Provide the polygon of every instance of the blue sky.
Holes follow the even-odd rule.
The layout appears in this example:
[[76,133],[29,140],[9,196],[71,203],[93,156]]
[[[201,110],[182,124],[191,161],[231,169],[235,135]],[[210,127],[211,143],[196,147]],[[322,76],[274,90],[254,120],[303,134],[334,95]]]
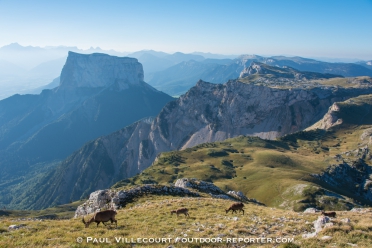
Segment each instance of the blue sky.
[[93,0],[85,1],[53,1],[35,0],[31,1],[13,0],[0,0],[0,47],[17,41],[20,45],[45,46],[76,46],[80,48],[98,47],[130,52],[146,49],[169,52],[181,51],[187,53],[198,51],[225,54],[293,55],[308,57],[355,58],[368,60],[372,59],[372,0],[305,0],[271,0],[226,0],[222,1],[216,0],[175,0],[97,1]]

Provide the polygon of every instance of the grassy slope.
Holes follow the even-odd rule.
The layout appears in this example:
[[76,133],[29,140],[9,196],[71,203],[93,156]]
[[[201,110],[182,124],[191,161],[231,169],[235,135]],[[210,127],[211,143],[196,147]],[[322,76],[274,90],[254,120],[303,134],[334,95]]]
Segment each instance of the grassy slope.
[[308,87],[306,88],[312,88],[316,85],[320,85],[337,87],[350,88],[356,88],[363,87],[371,85],[372,81],[371,77],[362,76],[353,78],[346,78],[338,77],[325,79],[325,78],[314,79],[302,80],[291,80],[294,82],[289,84],[284,84],[279,81],[277,81],[275,75],[271,74],[253,74],[246,77],[237,79],[244,83],[263,84],[261,79],[268,79],[270,83],[265,83],[266,86],[270,87],[288,89],[296,87],[301,87],[302,84],[306,84]]
[[11,218],[26,218],[49,219],[66,219],[71,218],[74,216],[77,206],[81,205],[84,201],[77,201],[72,203],[58,206],[41,210],[13,210],[1,209],[0,212],[0,218],[6,217]]
[[[115,238],[148,238],[152,237],[163,238],[173,238],[169,244],[135,245],[139,247],[166,247],[171,244],[177,247],[199,247],[200,244],[173,244],[176,237],[201,238],[209,238],[221,236],[223,238],[257,238],[263,235],[274,239],[278,237],[285,238],[293,238],[294,242],[302,247],[323,247],[333,244],[338,247],[350,243],[356,244],[360,247],[368,247],[372,239],[372,224],[363,214],[348,212],[337,212],[338,217],[334,221],[334,226],[323,230],[318,236],[330,235],[334,238],[330,241],[324,241],[317,239],[302,239],[302,235],[306,232],[312,232],[312,222],[318,218],[318,214],[306,214],[264,207],[246,203],[244,216],[240,214],[226,214],[224,209],[231,205],[229,201],[219,199],[203,198],[183,198],[164,196],[147,196],[134,203],[129,204],[125,209],[119,210],[117,215],[118,227],[111,226],[105,227],[101,224],[97,228],[95,224],[86,229],[80,219],[35,221],[27,220],[22,221],[3,217],[0,227],[0,247],[131,247],[131,244],[115,243]],[[178,217],[170,215],[170,211],[181,207],[188,207],[190,212],[190,218],[186,219],[183,215]],[[86,244],[86,237],[101,238],[107,238],[112,244]],[[25,228],[14,231],[8,231],[7,227],[13,224],[24,224]],[[255,244],[249,247],[273,247],[274,244]],[[345,224],[340,220],[348,217],[352,222]],[[84,238],[83,244],[79,244],[75,241],[79,237]],[[226,247],[226,244],[213,247]],[[284,244],[275,244],[281,247],[285,247]]]
[[[152,182],[161,183],[172,183],[178,178],[189,177],[213,182],[222,189],[226,191],[230,190],[241,191],[250,198],[254,198],[270,206],[278,206],[286,200],[298,200],[300,196],[295,194],[284,194],[288,188],[301,184],[315,185],[309,174],[319,172],[327,166],[328,151],[318,150],[321,144],[312,144],[316,141],[297,141],[303,145],[297,143],[293,146],[284,141],[267,141],[253,137],[240,137],[224,141],[200,145],[183,151],[175,151],[162,154],[156,163],[135,177],[118,183],[113,187],[120,187]],[[212,153],[226,151],[219,156]]]

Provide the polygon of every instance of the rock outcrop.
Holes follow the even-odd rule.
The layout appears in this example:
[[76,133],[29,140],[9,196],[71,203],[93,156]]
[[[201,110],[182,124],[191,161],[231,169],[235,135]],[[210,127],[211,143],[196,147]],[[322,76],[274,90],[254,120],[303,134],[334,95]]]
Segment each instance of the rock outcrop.
[[326,227],[330,227],[333,226],[333,223],[332,223],[330,218],[326,216],[319,216],[318,219],[313,222],[315,231],[311,233],[305,234],[302,235],[303,238],[312,238],[314,237]]
[[186,188],[190,188],[195,189],[201,192],[209,193],[214,194],[224,194],[224,192],[219,188],[212,183],[199,180],[195,179],[181,178],[183,179],[179,179],[175,182],[175,186],[177,187]]
[[348,193],[352,196],[357,199],[359,198],[371,203],[372,203],[372,168],[362,159],[357,159],[353,161],[343,161],[343,163],[331,165],[327,168],[320,174],[314,174],[313,176],[329,185],[339,188],[348,189]]
[[337,116],[337,112],[339,111],[339,107],[337,103],[334,103],[329,109],[322,119],[310,127],[305,130],[310,130],[318,128],[319,129],[324,129],[326,130],[334,126],[342,124],[342,119]]
[[101,190],[91,193],[89,199],[83,204],[78,207],[75,213],[75,218],[84,215],[96,212],[101,210],[104,208],[112,208],[116,209],[120,208],[125,207],[127,203],[132,202],[135,198],[150,194],[163,195],[183,196],[196,197],[200,197],[199,193],[191,191],[188,189],[174,186],[154,185],[142,185],[126,190],[117,191],[113,190]]

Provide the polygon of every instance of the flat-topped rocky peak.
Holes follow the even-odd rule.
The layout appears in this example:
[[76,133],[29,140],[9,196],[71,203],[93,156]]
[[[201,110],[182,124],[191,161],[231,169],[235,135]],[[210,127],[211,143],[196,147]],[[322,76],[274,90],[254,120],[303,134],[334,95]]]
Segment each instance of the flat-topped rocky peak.
[[131,84],[140,84],[144,79],[144,74],[142,64],[138,62],[138,60],[134,58],[112,56],[105,54],[98,53],[88,54],[82,54],[71,52],[69,52],[68,57],[61,73],[61,79],[60,86],[61,88],[78,87],[87,87],[91,88],[102,87],[106,87],[116,83],[121,87],[126,88],[126,85]]

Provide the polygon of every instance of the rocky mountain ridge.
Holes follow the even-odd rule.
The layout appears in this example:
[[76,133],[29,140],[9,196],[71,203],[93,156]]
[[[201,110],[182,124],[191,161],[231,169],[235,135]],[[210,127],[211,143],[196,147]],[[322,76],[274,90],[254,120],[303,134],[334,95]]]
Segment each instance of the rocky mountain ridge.
[[272,66],[264,63],[258,62],[252,62],[250,66],[243,69],[239,77],[242,78],[247,77],[253,75],[260,75],[267,78],[273,77],[275,79],[282,78],[295,80],[297,81],[302,80],[325,79],[340,77],[344,77],[339,75],[319,73],[313,72],[300,71],[287,66],[284,66],[283,68],[276,66]]
[[[267,139],[273,139],[291,133],[302,130],[319,120],[334,102],[344,100],[351,97],[372,92],[371,86],[364,88],[345,88],[337,86],[314,85],[311,89],[294,88],[282,89],[232,80],[222,85],[217,85],[201,81],[184,95],[166,105],[159,114],[152,122],[140,121],[108,136],[104,136],[87,144],[64,161],[58,169],[50,173],[44,180],[53,182],[53,193],[40,183],[37,187],[45,188],[44,194],[39,196],[40,201],[33,202],[35,208],[52,204],[60,204],[78,199],[97,189],[109,187],[114,181],[133,176],[150,166],[160,152],[189,148],[202,143],[219,141],[240,135],[247,135],[256,136]],[[91,179],[99,175],[104,175],[97,181]],[[74,174],[77,170],[80,174]]]
[[302,71],[325,74],[340,75],[344,77],[372,76],[372,69],[365,64],[345,63],[329,63],[306,58],[296,57],[275,56],[271,57],[264,57],[256,55],[242,55],[232,60],[222,63],[215,60],[195,61],[185,61],[161,71],[155,72],[147,76],[149,84],[171,95],[179,95],[183,94],[193,86],[193,82],[200,79],[212,83],[223,83],[231,79],[238,79],[242,71],[249,69],[252,63],[262,63],[269,66],[285,69],[289,67],[299,71]]

